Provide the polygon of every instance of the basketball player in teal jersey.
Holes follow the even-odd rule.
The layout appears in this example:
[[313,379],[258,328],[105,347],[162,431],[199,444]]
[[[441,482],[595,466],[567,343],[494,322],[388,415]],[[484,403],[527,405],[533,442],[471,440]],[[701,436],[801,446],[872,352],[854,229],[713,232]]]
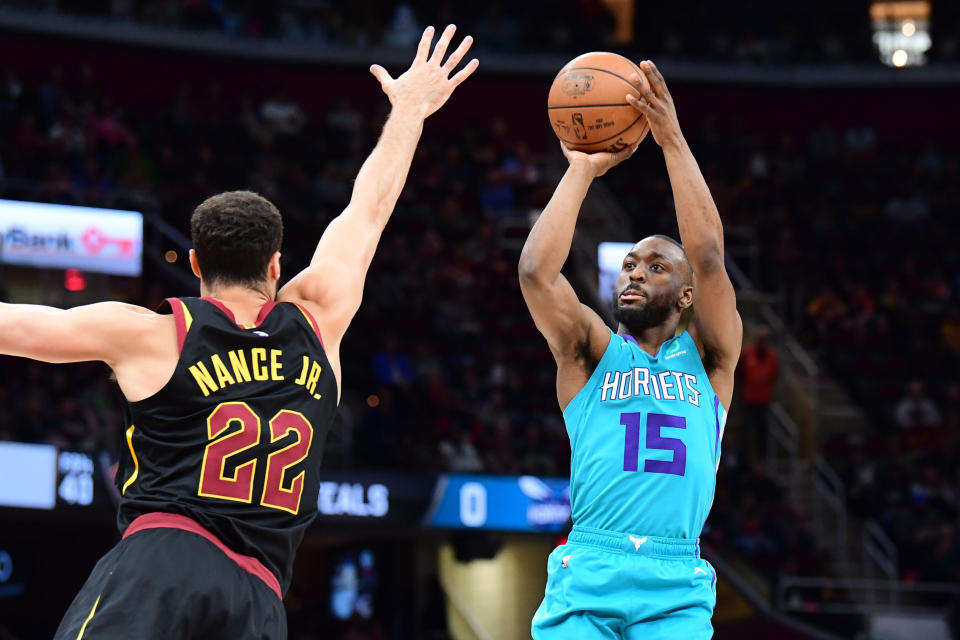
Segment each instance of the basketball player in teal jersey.
[[[570,166],[525,244],[519,266],[523,294],[538,329],[544,334],[558,364],[557,391],[571,445],[571,506],[574,525],[567,544],[556,548],[549,558],[545,597],[532,621],[534,640],[619,638],[643,640],[711,638],[716,576],[711,566],[699,556],[698,538],[712,503],[723,428],[733,389],[734,369],[741,349],[742,327],[736,308],[734,290],[724,268],[722,223],[701,172],[682,135],[671,96],[656,66],[647,60],[639,65],[644,77],[633,77],[639,96],[628,96],[629,102],[648,119],[654,139],[662,147],[674,197],[682,245],[664,236],[651,236],[636,243],[624,259],[614,298],[618,332],[612,332],[596,312],[581,303],[560,270],[569,252],[579,209],[592,181],[633,154],[636,146],[617,153],[584,154],[563,148]],[[687,331],[676,334],[683,310],[697,304]]]

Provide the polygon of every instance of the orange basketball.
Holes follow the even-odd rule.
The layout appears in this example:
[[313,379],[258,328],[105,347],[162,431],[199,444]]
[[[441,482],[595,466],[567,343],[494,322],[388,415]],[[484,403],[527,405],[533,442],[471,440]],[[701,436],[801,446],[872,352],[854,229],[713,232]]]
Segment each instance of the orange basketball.
[[548,98],[548,117],[556,134],[569,148],[589,153],[604,151],[616,152],[628,147],[643,139],[650,130],[646,118],[625,100],[625,94],[640,95],[629,79],[632,73],[641,74],[640,69],[628,59],[617,54],[606,52],[591,52],[576,57],[561,69],[551,86]]

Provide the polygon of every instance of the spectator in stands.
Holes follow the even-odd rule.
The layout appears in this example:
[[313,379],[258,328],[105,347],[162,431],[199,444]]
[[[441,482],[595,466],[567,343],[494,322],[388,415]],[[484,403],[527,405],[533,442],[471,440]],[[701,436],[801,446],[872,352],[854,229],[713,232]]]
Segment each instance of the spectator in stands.
[[413,384],[415,371],[413,365],[408,356],[400,351],[398,337],[394,334],[387,334],[384,338],[383,350],[376,354],[373,360],[373,368],[377,381],[381,384],[407,389]]
[[295,136],[302,132],[307,123],[307,118],[301,107],[293,100],[285,90],[280,89],[275,96],[265,101],[260,110],[260,115],[265,126],[274,134],[285,136]]
[[385,33],[385,39],[388,44],[397,47],[408,47],[417,42],[423,29],[418,22],[413,8],[408,2],[400,2],[395,6],[393,16],[389,26]]
[[960,357],[960,305],[954,304],[944,316],[944,318],[940,325],[940,332],[942,341],[944,346],[957,356]]
[[772,345],[772,332],[768,326],[760,326],[753,341],[743,347],[737,372],[738,376],[737,385],[741,396],[742,412],[741,455],[749,465],[761,459],[766,454],[769,425],[768,420],[769,408],[779,375],[779,359],[776,351]]
[[940,413],[934,402],[927,394],[925,384],[920,380],[912,380],[907,387],[905,396],[897,403],[894,414],[897,425],[904,429],[919,427],[934,427],[939,425]]

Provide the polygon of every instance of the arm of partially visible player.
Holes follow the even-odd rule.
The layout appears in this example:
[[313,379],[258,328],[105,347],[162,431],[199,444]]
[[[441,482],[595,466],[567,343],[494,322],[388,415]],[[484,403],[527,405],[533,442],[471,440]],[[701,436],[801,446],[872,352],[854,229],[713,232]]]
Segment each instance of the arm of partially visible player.
[[557,361],[577,355],[585,346],[599,359],[606,347],[607,328],[597,313],[579,301],[574,290],[560,271],[569,254],[581,205],[593,180],[632,155],[636,145],[614,154],[604,152],[588,154],[570,150],[561,142],[561,147],[569,162],[569,166],[548,204],[535,223],[523,247],[519,264],[519,275],[522,294],[538,329],[545,337]]
[[673,192],[681,240],[694,271],[695,285],[695,309],[691,333],[702,352],[715,389],[727,408],[732,396],[734,371],[739,358],[743,333],[741,320],[736,308],[735,290],[725,269],[723,227],[718,211],[698,165],[682,134],[672,98],[660,73],[651,61],[643,61],[640,66],[642,72],[640,98],[628,96],[628,100],[648,118],[654,138],[663,151]]
[[102,361],[114,368],[126,355],[136,351],[133,347],[142,337],[151,319],[160,317],[144,308],[117,302],[103,302],[65,310],[41,305],[0,303],[0,353],[53,363],[92,361]]
[[376,146],[361,168],[355,181],[350,202],[344,211],[328,225],[318,244],[310,266],[291,280],[280,292],[278,298],[317,306],[317,319],[326,344],[338,344],[360,305],[366,274],[381,236],[403,187],[422,131],[424,120],[444,104],[457,86],[473,73],[479,64],[476,58],[451,77],[453,71],[473,43],[468,35],[445,62],[441,63],[456,28],[450,24],[440,37],[432,55],[428,57],[434,31],[432,26],[425,29],[412,66],[395,80],[380,65],[373,65],[370,70],[380,82],[392,105],[392,109]]

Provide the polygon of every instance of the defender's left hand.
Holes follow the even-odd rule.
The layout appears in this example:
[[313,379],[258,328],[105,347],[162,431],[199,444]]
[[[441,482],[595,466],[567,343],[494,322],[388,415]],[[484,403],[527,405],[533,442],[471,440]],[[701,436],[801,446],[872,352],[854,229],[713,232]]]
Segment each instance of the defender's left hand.
[[375,64],[370,67],[370,71],[378,80],[394,108],[408,108],[420,113],[424,119],[439,109],[448,99],[456,87],[474,72],[480,63],[475,57],[456,74],[450,75],[473,44],[473,38],[467,35],[456,49],[443,61],[445,55],[456,30],[453,24],[447,26],[430,55],[431,45],[435,27],[429,26],[424,31],[413,62],[408,70],[395,79],[381,66]]
[[631,105],[646,116],[654,138],[658,145],[664,148],[682,143],[683,138],[672,97],[661,74],[652,61],[645,60],[638,65],[643,73],[641,75],[633,74],[630,79],[638,88],[641,97],[627,94],[626,99]]

